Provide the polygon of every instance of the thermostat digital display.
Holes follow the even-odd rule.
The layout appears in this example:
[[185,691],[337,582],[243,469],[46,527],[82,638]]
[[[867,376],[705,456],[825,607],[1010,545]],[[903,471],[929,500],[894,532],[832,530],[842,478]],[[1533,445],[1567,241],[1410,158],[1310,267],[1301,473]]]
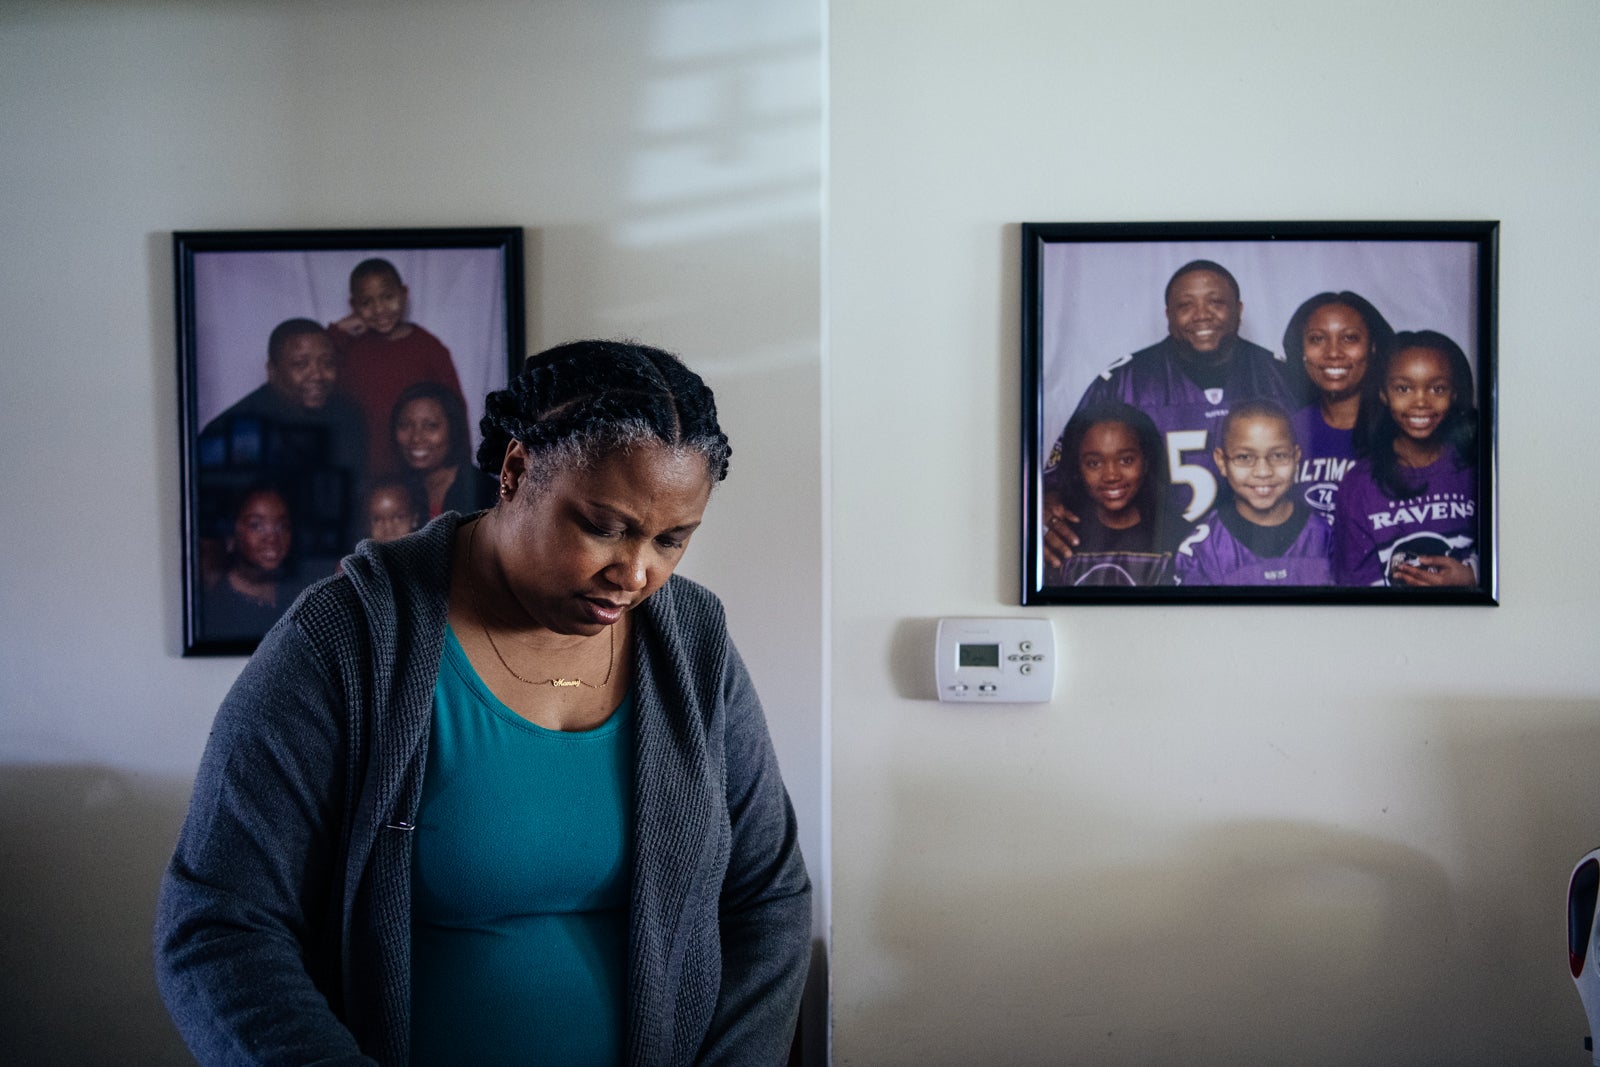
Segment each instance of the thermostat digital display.
[[949,618],[939,620],[935,653],[935,674],[939,700],[953,702],[1025,703],[1048,702],[1053,694],[1055,667],[1054,629],[1049,619]]
[[1000,664],[1000,646],[996,644],[963,644],[958,645],[957,667],[983,667],[998,668]]

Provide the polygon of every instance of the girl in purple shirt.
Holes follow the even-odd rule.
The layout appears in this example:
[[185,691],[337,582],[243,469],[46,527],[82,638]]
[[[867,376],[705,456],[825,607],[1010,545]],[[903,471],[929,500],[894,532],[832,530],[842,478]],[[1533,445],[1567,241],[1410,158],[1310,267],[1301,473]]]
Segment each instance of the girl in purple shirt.
[[1366,455],[1344,479],[1334,520],[1334,577],[1339,584],[1414,587],[1471,587],[1477,585],[1476,415],[1470,364],[1457,343],[1434,330],[1397,333],[1393,353],[1370,377],[1358,430]]
[[1072,416],[1044,473],[1044,488],[1075,519],[1078,542],[1059,565],[1046,566],[1046,586],[1144,586],[1169,584],[1172,559],[1165,487],[1169,484],[1165,450],[1150,416],[1121,402],[1108,401],[1092,405]]

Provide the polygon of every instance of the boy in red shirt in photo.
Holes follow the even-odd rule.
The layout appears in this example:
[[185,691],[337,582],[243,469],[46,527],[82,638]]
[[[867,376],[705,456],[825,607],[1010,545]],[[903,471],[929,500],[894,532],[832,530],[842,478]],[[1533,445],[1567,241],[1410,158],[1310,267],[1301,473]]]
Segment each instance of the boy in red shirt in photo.
[[419,382],[432,382],[462,394],[458,374],[448,349],[435,335],[407,319],[409,292],[394,265],[384,258],[369,258],[357,264],[350,274],[350,303],[352,314],[331,325],[329,332],[344,359],[341,386],[360,405],[367,429],[368,471],[375,476],[395,472],[395,450],[389,436],[391,409],[402,391]]

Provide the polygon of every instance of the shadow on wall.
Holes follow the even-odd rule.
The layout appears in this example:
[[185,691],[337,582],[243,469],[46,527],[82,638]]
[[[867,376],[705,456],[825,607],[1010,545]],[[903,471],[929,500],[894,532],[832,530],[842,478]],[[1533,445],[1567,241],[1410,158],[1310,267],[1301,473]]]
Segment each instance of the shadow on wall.
[[[1002,884],[926,873],[918,899],[885,918],[888,953],[898,961],[896,996],[851,1023],[854,1031],[871,1034],[879,1024],[920,1036],[904,1057],[872,1062],[916,1064],[1035,1064],[1136,1065],[1162,1061],[1195,1065],[1350,1064],[1349,1049],[1380,1043],[1397,1050],[1396,1063],[1430,1062],[1441,1051],[1414,1032],[1416,1002],[1437,995],[1439,974],[1448,972],[1452,906],[1443,872],[1418,852],[1378,840],[1307,823],[1224,823],[1191,840],[1165,863],[1051,876],[1042,862],[1034,880]],[[1071,828],[1034,846],[1064,865],[1073,848]],[[908,855],[890,857],[891,870],[918,864],[915,842],[906,842]],[[975,870],[1014,868],[1014,859],[997,857],[995,865],[974,862]],[[1024,797],[1008,796],[994,810],[1023,810]],[[1013,831],[971,829],[1002,841]],[[1420,946],[1395,958],[1400,945]]]
[[1527,1034],[1527,1049],[1504,1049],[1497,1063],[1589,1064],[1592,1057],[1581,1049],[1588,1022],[1567,968],[1566,893],[1572,868],[1587,851],[1600,845],[1600,701],[1496,701],[1477,698],[1439,703],[1428,716],[1436,725],[1452,792],[1448,798],[1459,829],[1453,843],[1466,876],[1457,887],[1471,956],[1462,963],[1471,981],[1459,983],[1470,1011],[1494,1019],[1483,1027]]
[[153,974],[151,935],[158,884],[186,809],[190,784],[85,766],[0,766],[0,809],[7,813],[0,830],[0,983],[0,1062],[19,1065],[146,1064],[193,1064],[157,995]]
[[[1584,1013],[1565,971],[1564,895],[1569,867],[1600,838],[1600,798],[1590,754],[1600,751],[1600,727],[1534,736],[1530,730],[1488,734],[1470,709],[1439,705],[1434,778],[1460,783],[1428,821],[1452,826],[1447,838],[1420,848],[1376,834],[1305,820],[1232,820],[1199,828],[1154,863],[1148,847],[1127,850],[1128,862],[1084,862],[1083,853],[1116,838],[1106,828],[1127,823],[1128,841],[1150,841],[1150,827],[1128,824],[1129,816],[1053,782],[1047,804],[1019,784],[991,783],[981,805],[952,805],[947,779],[901,776],[892,795],[897,831],[882,868],[896,872],[894,900],[861,901],[881,937],[871,947],[882,997],[837,1008],[861,1048],[839,1047],[840,1065],[1130,1065],[1169,1062],[1201,1067],[1262,1065],[1573,1064],[1583,1062]],[[1595,707],[1511,708],[1483,707],[1486,716],[1546,723],[1579,713],[1593,723]],[[953,842],[964,856],[961,870],[948,867]],[[1069,824],[1053,817],[1063,810],[1079,813]]]
[[895,691],[901,698],[914,700],[937,700],[935,651],[939,619],[932,617],[902,619],[892,630],[892,650],[888,660]]

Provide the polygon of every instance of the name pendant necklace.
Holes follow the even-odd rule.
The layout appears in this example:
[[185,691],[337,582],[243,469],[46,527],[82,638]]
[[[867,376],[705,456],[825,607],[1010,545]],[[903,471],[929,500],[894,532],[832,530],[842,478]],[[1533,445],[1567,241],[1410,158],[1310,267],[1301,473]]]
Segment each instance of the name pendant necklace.
[[473,564],[475,543],[478,525],[476,520],[469,535],[466,564],[468,569],[468,594],[479,617],[480,626],[493,652],[506,671],[519,681],[529,685],[549,685],[553,688],[567,688],[584,687],[592,689],[604,688],[608,684],[614,670],[616,625],[608,626],[610,641],[606,674],[600,683],[595,684],[577,677],[553,677],[541,680],[527,678],[515,670],[507,661],[499,649],[487,624],[487,613],[483,608],[478,592]]

